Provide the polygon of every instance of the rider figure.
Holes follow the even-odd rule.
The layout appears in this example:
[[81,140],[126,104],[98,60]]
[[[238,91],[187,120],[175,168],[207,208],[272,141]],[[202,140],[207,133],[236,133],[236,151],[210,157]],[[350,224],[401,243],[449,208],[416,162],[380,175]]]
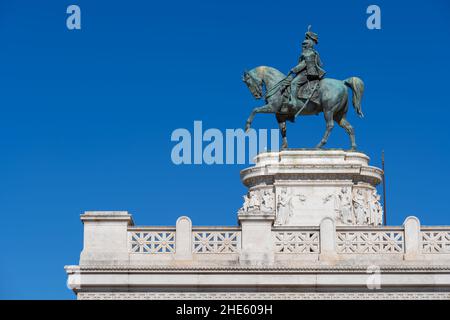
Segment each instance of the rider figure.
[[[314,45],[318,43],[318,35],[310,30],[310,25],[305,35],[305,39],[302,43],[302,54],[297,65],[289,71],[291,92],[288,103],[283,105],[281,112],[288,112],[289,108],[291,108],[296,104],[293,100],[294,95],[305,101],[308,99],[313,102],[318,103],[318,85],[320,81],[325,75],[325,71],[321,68],[322,64],[318,52],[314,49]],[[293,78],[290,74],[296,74]]]

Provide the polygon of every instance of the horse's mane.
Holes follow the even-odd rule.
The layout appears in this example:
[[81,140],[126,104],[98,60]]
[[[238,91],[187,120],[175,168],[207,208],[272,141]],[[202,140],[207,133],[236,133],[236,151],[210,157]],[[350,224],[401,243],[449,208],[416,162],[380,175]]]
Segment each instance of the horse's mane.
[[267,90],[269,90],[277,83],[284,78],[285,78],[285,75],[281,72],[275,68],[267,66],[259,66],[252,69],[249,73],[255,78],[253,79],[257,79],[265,84]]
[[283,78],[286,76],[284,74],[275,68],[268,66],[260,66],[256,67],[250,71],[253,75],[258,77],[259,79],[263,73],[264,74],[270,77],[274,77]]

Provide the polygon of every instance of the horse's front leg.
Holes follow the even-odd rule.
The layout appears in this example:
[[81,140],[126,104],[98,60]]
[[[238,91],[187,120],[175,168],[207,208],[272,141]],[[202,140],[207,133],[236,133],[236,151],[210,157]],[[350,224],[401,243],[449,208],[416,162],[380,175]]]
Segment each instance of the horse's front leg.
[[248,132],[249,128],[250,129],[252,122],[254,118],[257,113],[272,113],[274,112],[271,105],[269,104],[267,104],[261,107],[257,107],[253,109],[248,119],[247,120],[245,127],[245,132]]
[[282,137],[282,145],[281,150],[287,149],[288,147],[287,134],[286,129],[286,117],[279,114],[276,114],[276,118],[279,125],[280,132]]

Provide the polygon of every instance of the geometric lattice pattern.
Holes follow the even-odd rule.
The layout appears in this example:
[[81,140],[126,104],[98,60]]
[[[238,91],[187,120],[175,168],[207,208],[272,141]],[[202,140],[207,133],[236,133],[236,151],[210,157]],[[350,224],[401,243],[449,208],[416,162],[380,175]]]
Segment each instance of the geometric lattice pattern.
[[274,244],[276,253],[319,253],[320,249],[319,236],[319,232],[274,232]]
[[404,253],[404,238],[403,231],[362,231],[360,232],[337,232],[337,252],[340,253]]
[[175,253],[175,232],[168,232],[163,231],[159,232],[131,232],[131,252],[136,253],[147,253],[151,254],[166,253]]
[[193,253],[237,253],[241,250],[240,232],[233,231],[233,232],[212,231],[210,232],[193,232]]
[[427,231],[421,232],[422,246],[422,253],[450,253],[450,232]]

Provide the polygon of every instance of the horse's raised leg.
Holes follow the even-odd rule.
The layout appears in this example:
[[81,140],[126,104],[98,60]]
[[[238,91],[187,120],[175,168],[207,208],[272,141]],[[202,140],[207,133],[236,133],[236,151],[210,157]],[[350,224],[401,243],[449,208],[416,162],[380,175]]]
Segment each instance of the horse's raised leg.
[[324,114],[326,122],[326,130],[322,139],[318,145],[317,144],[316,148],[320,148],[327,143],[328,138],[334,126],[333,112],[332,111],[328,111],[324,113]]
[[258,113],[272,113],[274,112],[272,109],[271,105],[267,104],[261,107],[257,107],[253,109],[248,119],[247,120],[245,127],[245,132],[247,132],[250,128],[255,115]]
[[346,120],[345,116],[344,116],[338,121],[337,121],[339,125],[340,126],[345,129],[345,130],[349,136],[351,141],[351,150],[356,150],[357,146],[355,141],[355,137],[354,130],[350,123]]

